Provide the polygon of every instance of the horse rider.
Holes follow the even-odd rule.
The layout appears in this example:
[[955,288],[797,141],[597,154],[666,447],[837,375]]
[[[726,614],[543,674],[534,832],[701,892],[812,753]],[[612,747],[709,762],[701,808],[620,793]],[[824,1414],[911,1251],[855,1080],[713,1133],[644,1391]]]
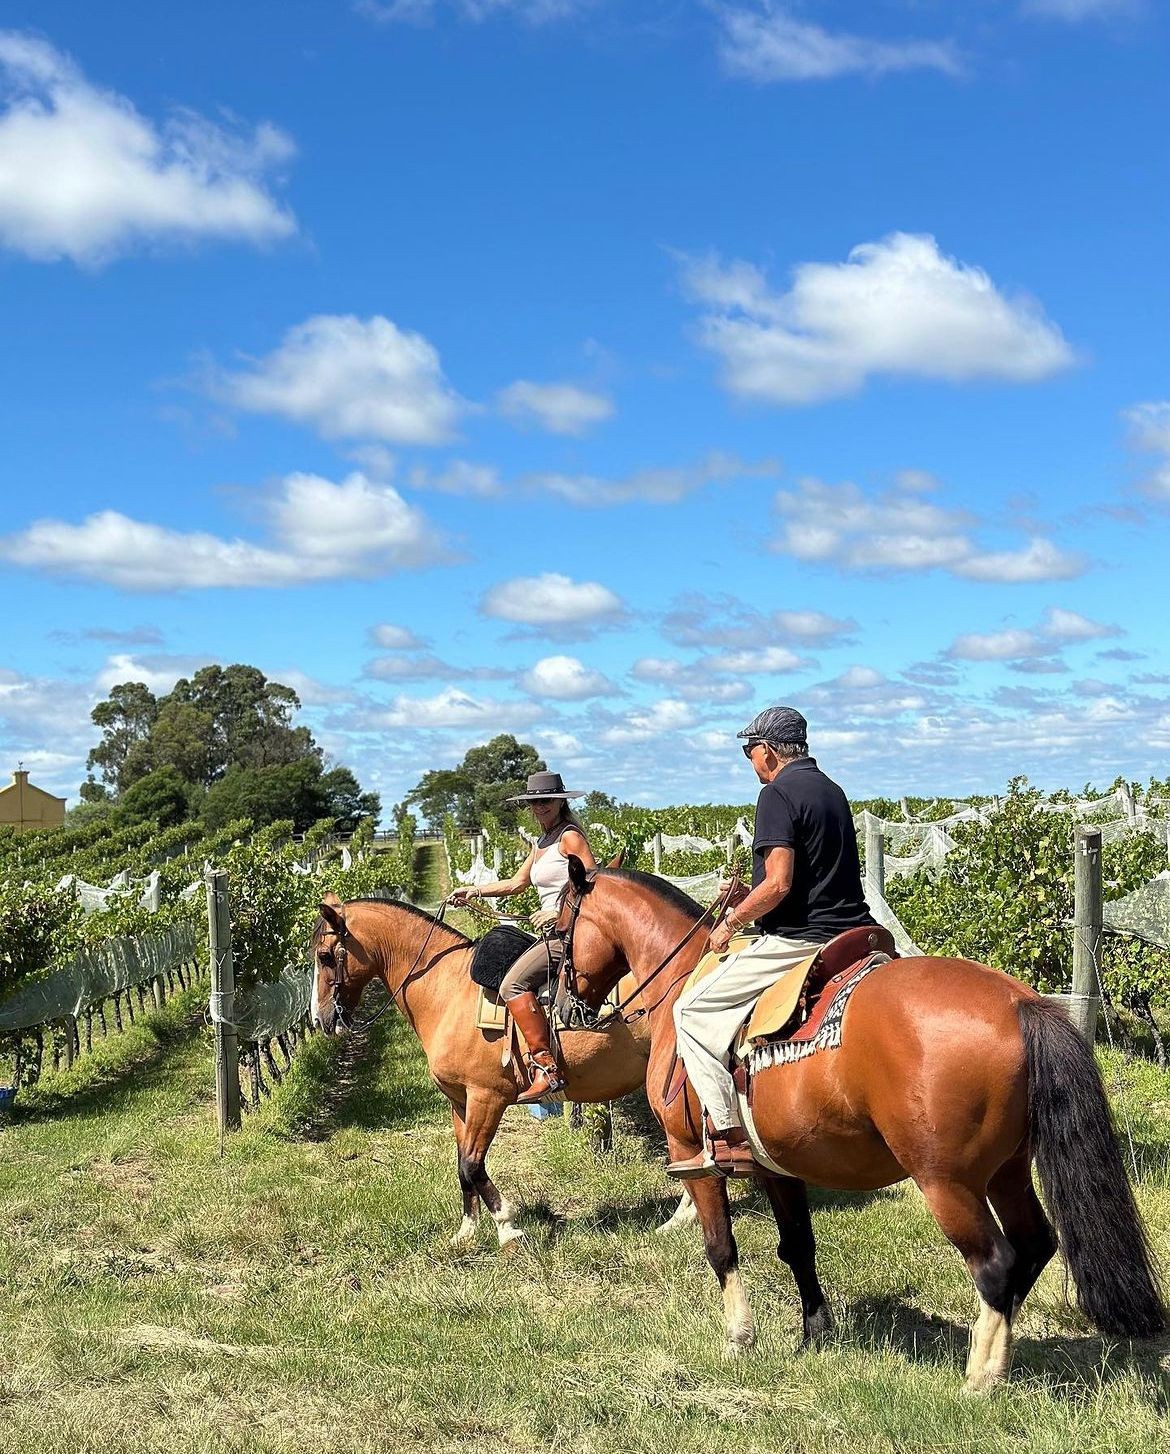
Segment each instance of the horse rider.
[[590,870],[596,863],[584,831],[569,809],[569,800],[583,795],[579,790],[566,790],[560,774],[542,771],[528,776],[525,792],[507,800],[528,805],[542,833],[526,859],[510,879],[457,890],[449,902],[458,907],[469,900],[512,895],[531,884],[537,892],[541,906],[531,919],[541,938],[521,954],[504,977],[499,993],[526,1041],[531,1081],[529,1089],[517,1097],[517,1104],[532,1104],[563,1089],[564,1083],[552,1048],[550,1026],[537,994],[541,984],[559,973],[564,954],[564,940],[548,933],[558,917],[561,895],[568,881],[568,854],[573,854]]
[[[710,937],[710,950],[725,956],[709,974],[685,990],[673,1007],[678,1049],[706,1116],[709,1142],[696,1156],[667,1165],[671,1175],[684,1180],[714,1174],[747,1176],[754,1165],[727,1062],[730,1044],[758,998],[780,975],[845,930],[874,923],[864,897],[856,836],[848,801],[842,789],[822,772],[808,752],[806,719],[795,708],[777,705],[764,710],[737,735],[762,786],[757,803],[752,853],[752,889],[743,888]],[[725,955],[732,937],[754,919],[759,934],[745,947]]]

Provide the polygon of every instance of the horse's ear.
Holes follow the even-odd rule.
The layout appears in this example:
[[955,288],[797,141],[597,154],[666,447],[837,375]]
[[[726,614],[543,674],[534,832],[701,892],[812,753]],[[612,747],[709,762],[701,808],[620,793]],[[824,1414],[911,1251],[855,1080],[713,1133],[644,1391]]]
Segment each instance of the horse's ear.
[[567,864],[569,881],[579,895],[587,891],[589,884],[588,874],[581,859],[570,852],[567,856]]
[[624,861],[625,851],[624,846],[610,859],[606,865],[607,869],[613,870],[620,869]]
[[346,922],[343,902],[333,893],[328,891],[319,905],[320,913],[333,932],[338,933],[344,933],[346,926]]

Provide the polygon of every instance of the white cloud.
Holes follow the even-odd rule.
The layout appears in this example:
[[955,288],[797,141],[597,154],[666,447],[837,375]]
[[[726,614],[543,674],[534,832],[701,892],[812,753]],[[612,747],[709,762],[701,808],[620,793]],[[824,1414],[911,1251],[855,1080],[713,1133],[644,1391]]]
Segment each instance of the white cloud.
[[0,538],[0,559],[52,574],[82,578],[132,590],[167,591],[190,588],[291,586],[349,577],[369,579],[443,560],[442,543],[428,521],[390,486],[374,486],[358,472],[338,484],[310,474],[290,474],[267,506],[273,537],[272,544],[224,538],[205,532],[187,532],[133,519],[113,510],[97,512],[78,524],[52,519],[38,520],[21,532]]
[[918,572],[938,569],[971,580],[1006,583],[1068,579],[1081,575],[1089,564],[1082,556],[1061,550],[1047,539],[1035,538],[1017,550],[989,551],[980,548],[972,534],[981,523],[968,512],[940,506],[918,488],[908,489],[903,483],[879,495],[869,496],[853,483],[834,485],[806,478],[793,489],[780,491],[775,501],[782,525],[772,547],[778,552],[809,562],[827,564],[857,572]]
[[698,593],[689,593],[676,600],[661,622],[663,634],[677,645],[692,646],[754,648],[762,642],[788,641],[804,645],[829,646],[852,635],[858,629],[855,620],[837,618],[812,609],[778,609],[766,615],[729,595],[710,598]]
[[1074,23],[1133,11],[1136,7],[1136,0],[1023,0],[1022,8],[1024,13]]
[[566,655],[557,655],[540,659],[521,679],[521,685],[534,696],[567,701],[577,701],[614,694],[616,688],[601,672],[587,668],[579,659]]
[[424,25],[432,23],[443,8],[452,9],[460,18],[477,23],[484,22],[498,16],[513,15],[525,22],[536,26],[570,18],[592,4],[595,0],[357,0],[355,10],[378,23],[401,23]]
[[116,653],[109,656],[94,678],[95,687],[107,694],[115,685],[131,681],[144,683],[156,695],[168,694],[181,677],[188,677],[215,659],[210,656],[157,653],[138,656],[132,654]]
[[696,720],[694,710],[687,702],[677,698],[667,698],[659,701],[648,708],[630,712],[620,721],[600,732],[597,737],[603,744],[617,746],[660,738],[670,733],[692,726]]
[[214,394],[248,412],[274,414],[314,428],[327,438],[354,438],[409,445],[438,445],[450,439],[464,404],[445,379],[437,350],[422,334],[401,329],[384,316],[317,315],[289,329],[278,348],[245,372],[217,372],[209,382]]
[[408,628],[397,624],[383,623],[371,627],[370,636],[374,643],[386,650],[403,651],[415,650],[427,645],[425,641]]
[[739,674],[769,674],[793,671],[807,664],[806,659],[784,646],[761,646],[715,654],[703,659],[699,665],[711,670]]
[[931,69],[955,76],[962,69],[957,49],[948,41],[903,40],[891,42],[840,32],[833,33],[815,24],[795,19],[786,7],[763,0],[759,10],[725,5],[718,10],[721,28],[720,56],[729,74],[758,82],[825,80],[851,74],[875,76],[918,69]]
[[476,698],[457,688],[447,688],[433,697],[422,698],[399,695],[394,698],[389,708],[375,714],[375,722],[383,726],[415,728],[475,728],[490,737],[503,729],[528,725],[539,717],[542,709],[535,703],[505,702]]
[[250,132],[213,123],[190,111],[178,111],[161,127],[140,114],[125,96],[93,86],[69,58],[35,35],[0,30],[0,210],[0,244],[45,262],[67,257],[81,264],[98,264],[143,243],[228,238],[263,244],[295,232],[295,218],[267,190],[264,177],[293,156],[292,142],[275,127],[263,123]]
[[574,627],[589,626],[620,617],[624,608],[621,599],[608,588],[596,582],[576,582],[561,573],[546,573],[536,577],[517,578],[501,583],[487,591],[481,601],[481,611],[487,616],[531,627]]
[[498,408],[504,416],[519,424],[534,424],[554,434],[579,437],[612,417],[615,411],[612,401],[606,395],[568,383],[541,384],[519,379],[497,395]]
[[1137,450],[1159,456],[1152,473],[1142,482],[1141,491],[1153,500],[1170,502],[1170,401],[1157,401],[1138,404],[1124,411],[1123,417],[1130,427],[1130,444]]
[[364,674],[368,677],[384,681],[397,682],[432,680],[464,681],[509,680],[515,676],[514,672],[502,668],[485,666],[462,667],[445,662],[429,652],[408,653],[398,652],[393,655],[376,658],[365,665]]
[[740,479],[770,479],[780,475],[780,465],[772,459],[749,463],[727,454],[713,451],[693,466],[644,468],[616,481],[590,475],[572,475],[554,472],[537,472],[525,476],[521,482],[525,487],[554,495],[574,505],[595,508],[635,502],[671,505],[713,483],[727,483]]
[[686,701],[710,704],[740,702],[752,696],[751,684],[741,679],[719,680],[719,674],[730,669],[713,665],[715,658],[703,658],[688,662],[670,658],[640,658],[631,669],[631,675],[635,680],[669,687],[675,697]]
[[440,470],[432,471],[423,466],[417,466],[410,472],[410,484],[412,488],[460,496],[484,498],[496,498],[503,494],[503,488],[498,471],[494,466],[483,465],[461,460],[451,460]]
[[700,339],[723,363],[725,387],[744,398],[774,404],[809,404],[858,392],[872,375],[917,377],[955,382],[989,379],[1021,383],[1043,379],[1075,363],[1075,355],[1059,330],[1031,298],[1001,294],[983,270],[941,254],[933,236],[893,233],[880,241],[859,245],[842,264],[804,263],[795,268],[791,290],[776,294],[758,269],[741,261],[725,266],[715,258],[684,260],[684,282],[691,296],[708,309],[700,321]]
[[1038,665],[1037,659],[1053,657],[1066,646],[1120,635],[1120,628],[1096,622],[1074,611],[1053,607],[1048,610],[1040,624],[1035,629],[1009,628],[986,634],[970,633],[959,636],[945,654],[950,660],[1024,662],[1030,663],[1028,669],[1035,671],[1064,669],[1062,665]]

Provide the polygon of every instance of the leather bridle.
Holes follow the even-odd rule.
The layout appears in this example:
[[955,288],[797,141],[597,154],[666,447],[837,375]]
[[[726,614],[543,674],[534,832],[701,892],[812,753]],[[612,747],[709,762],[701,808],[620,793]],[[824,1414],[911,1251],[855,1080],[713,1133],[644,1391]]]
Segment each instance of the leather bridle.
[[[566,890],[566,901],[570,916],[568,925],[563,934],[565,945],[562,967],[570,1007],[581,1024],[567,1027],[597,1029],[606,1028],[618,1021],[628,1026],[653,1013],[668,999],[674,988],[692,972],[691,966],[673,978],[653,1005],[645,1004],[631,1015],[624,1013],[637,998],[644,998],[646,989],[677,957],[709,919],[712,928],[720,919],[740,887],[739,873],[733,872],[726,889],[700,916],[670,952],[632,993],[622,1000],[604,1018],[580,995],[573,957],[573,941],[586,890],[583,886],[574,896],[571,883]],[[586,884],[592,884],[599,870],[593,869],[586,874]]]
[[379,1020],[399,1000],[401,1011],[409,1017],[405,1001],[405,992],[409,985],[424,975],[440,960],[453,951],[467,948],[466,943],[458,943],[444,947],[423,964],[421,962],[436,928],[440,926],[449,903],[449,896],[440,903],[438,915],[434,917],[415,959],[397,989],[390,989],[386,1002],[371,1016],[356,1024],[338,998],[338,991],[344,988],[348,981],[348,951],[346,945],[349,935],[348,924],[342,919],[340,929],[330,928],[322,937],[332,936],[336,942],[333,951],[334,978],[333,983],[334,1009],[337,1022],[346,1030],[367,1029]]

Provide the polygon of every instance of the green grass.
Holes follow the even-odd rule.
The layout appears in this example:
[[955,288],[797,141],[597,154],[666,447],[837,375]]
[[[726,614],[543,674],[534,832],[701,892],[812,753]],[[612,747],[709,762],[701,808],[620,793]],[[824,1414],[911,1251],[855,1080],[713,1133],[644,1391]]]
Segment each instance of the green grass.
[[[774,1258],[775,1229],[752,1189],[739,1193],[742,1260],[761,1335],[756,1354],[731,1367],[722,1363],[719,1297],[693,1230],[667,1241],[652,1233],[675,1203],[645,1118],[619,1114],[617,1155],[599,1161],[569,1125],[509,1112],[492,1160],[497,1180],[521,1211],[529,1242],[501,1257],[488,1220],[470,1252],[449,1248],[459,1211],[448,1116],[409,1032],[395,1015],[378,1022],[367,1043],[312,1040],[292,1075],[219,1156],[211,1111],[211,1047],[193,1012],[198,990],[26,1098],[0,1133],[0,1318],[0,1452],[237,1451],[509,1450],[710,1451],[980,1450],[1046,1454],[1097,1446],[1118,1454],[1166,1446],[1167,1347],[1106,1346],[1065,1306],[1060,1266],[1049,1270],[1024,1312],[1012,1384],[981,1401],[958,1394],[973,1296],[967,1273],[910,1189],[865,1197],[816,1197],[822,1274],[842,1330],[822,1353],[797,1354],[799,1311],[789,1274]],[[1133,1114],[1142,1167],[1141,1200],[1160,1251],[1170,1250],[1170,1080],[1143,1066],[1109,1071]]]

